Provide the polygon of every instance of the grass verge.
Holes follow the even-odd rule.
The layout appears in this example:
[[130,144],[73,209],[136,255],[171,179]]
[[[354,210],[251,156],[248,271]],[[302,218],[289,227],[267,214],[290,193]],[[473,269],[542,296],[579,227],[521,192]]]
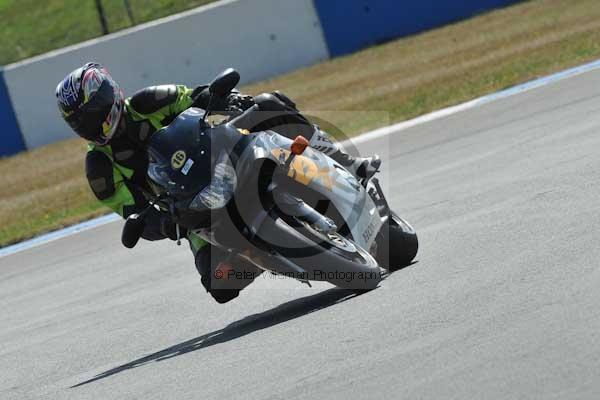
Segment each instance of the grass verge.
[[[0,0],[0,38],[0,66],[6,64],[100,36],[102,31],[94,0]],[[129,0],[135,25],[212,2],[217,0]],[[127,28],[133,25],[127,14],[124,0],[102,0],[109,31],[113,32]]]
[[[283,90],[305,110],[350,111],[387,111],[393,123],[464,101],[600,57],[600,8],[595,0],[532,0],[419,35],[398,40],[292,73],[275,79],[248,86],[242,89],[254,94],[275,89]],[[26,238],[107,212],[90,194],[83,172],[84,144],[76,138],[9,158],[0,160],[0,170],[11,172],[0,175],[0,245],[6,245]],[[339,126],[348,134],[355,134],[383,125],[381,121],[364,119],[359,115],[345,120]]]

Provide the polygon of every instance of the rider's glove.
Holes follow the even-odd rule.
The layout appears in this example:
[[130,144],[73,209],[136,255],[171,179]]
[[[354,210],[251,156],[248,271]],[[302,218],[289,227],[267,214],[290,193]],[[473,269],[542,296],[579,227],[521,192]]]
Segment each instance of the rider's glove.
[[227,98],[227,106],[226,111],[227,111],[233,114],[240,114],[255,104],[252,96],[247,95],[243,95],[239,93],[230,93]]
[[[151,208],[144,217],[145,226],[142,234],[142,238],[151,241],[161,240],[167,238],[174,240],[177,240],[177,233],[175,224],[170,216],[153,208]],[[184,237],[188,234],[185,229],[180,227],[180,237]]]
[[[163,235],[168,238],[172,240],[178,240],[177,233],[177,227],[170,217],[165,215],[161,218],[160,225],[160,230]],[[180,238],[185,238],[187,235],[187,229],[180,226],[179,228]]]

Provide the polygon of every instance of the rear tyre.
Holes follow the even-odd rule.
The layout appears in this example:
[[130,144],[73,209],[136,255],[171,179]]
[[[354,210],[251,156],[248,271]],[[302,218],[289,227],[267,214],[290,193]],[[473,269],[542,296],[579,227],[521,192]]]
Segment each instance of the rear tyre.
[[381,266],[391,271],[395,271],[410,265],[416,256],[418,251],[418,240],[417,235],[414,229],[411,225],[392,211],[388,224],[383,227],[378,239],[377,252],[377,260]]

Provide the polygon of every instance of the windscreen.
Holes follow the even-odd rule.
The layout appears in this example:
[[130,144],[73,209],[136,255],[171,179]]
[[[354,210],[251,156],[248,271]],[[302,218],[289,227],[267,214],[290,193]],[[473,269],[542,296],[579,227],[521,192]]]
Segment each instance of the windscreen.
[[197,193],[210,183],[211,165],[215,161],[211,159],[211,138],[213,129],[206,124],[202,122],[203,110],[192,108],[182,113],[168,126],[156,132],[151,139],[148,148],[149,163],[148,170],[148,175],[151,184],[156,192],[161,193],[167,192],[179,198],[189,197]]

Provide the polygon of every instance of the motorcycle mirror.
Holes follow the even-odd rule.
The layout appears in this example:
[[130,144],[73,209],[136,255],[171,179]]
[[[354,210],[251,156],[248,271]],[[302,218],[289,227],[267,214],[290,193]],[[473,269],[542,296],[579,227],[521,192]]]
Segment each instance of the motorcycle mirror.
[[137,243],[141,237],[145,227],[145,222],[143,218],[141,218],[139,214],[131,214],[127,219],[123,227],[121,240],[123,245],[127,248],[133,248]]
[[209,87],[209,92],[220,97],[225,97],[236,87],[240,80],[240,75],[234,68],[229,68],[219,74],[211,83]]
[[291,153],[295,155],[301,155],[309,145],[309,141],[303,136],[299,134],[294,140],[291,146]]

